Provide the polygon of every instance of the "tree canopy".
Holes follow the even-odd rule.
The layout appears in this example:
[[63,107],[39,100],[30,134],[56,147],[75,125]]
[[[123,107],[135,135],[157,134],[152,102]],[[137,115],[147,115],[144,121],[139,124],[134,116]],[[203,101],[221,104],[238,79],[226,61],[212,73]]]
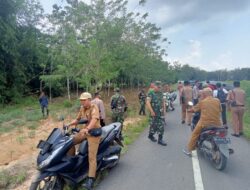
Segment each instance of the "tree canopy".
[[[222,80],[231,79],[249,79],[249,69],[239,69],[234,72],[224,71],[207,72],[202,70],[178,63],[171,64],[163,59],[167,54],[167,50],[158,45],[160,41],[166,47],[171,43],[166,36],[161,36],[161,29],[147,20],[148,13],[142,13],[130,11],[127,9],[128,0],[92,0],[90,5],[78,0],[70,0],[64,1],[66,6],[62,7],[58,4],[53,5],[53,11],[49,14],[45,14],[43,9],[38,0],[6,0],[0,2],[0,32],[1,36],[0,41],[0,100],[1,104],[12,102],[17,102],[21,96],[27,95],[38,92],[45,89],[49,92],[51,97],[66,92],[70,100],[72,91],[95,88],[102,86],[111,87],[111,85],[116,86],[137,86],[147,84],[155,80],[160,80],[167,83],[173,83],[180,79],[211,79],[213,78]],[[138,0],[138,6],[142,6],[147,2],[144,0]]]

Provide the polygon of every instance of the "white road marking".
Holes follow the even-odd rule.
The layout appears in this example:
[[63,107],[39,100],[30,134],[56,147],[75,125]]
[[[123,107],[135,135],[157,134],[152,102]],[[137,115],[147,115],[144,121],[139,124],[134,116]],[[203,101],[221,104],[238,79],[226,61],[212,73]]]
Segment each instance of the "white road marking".
[[192,162],[193,168],[194,178],[195,186],[195,190],[204,190],[204,189],[201,173],[199,162],[197,154],[197,151],[195,150],[193,151],[192,152]]

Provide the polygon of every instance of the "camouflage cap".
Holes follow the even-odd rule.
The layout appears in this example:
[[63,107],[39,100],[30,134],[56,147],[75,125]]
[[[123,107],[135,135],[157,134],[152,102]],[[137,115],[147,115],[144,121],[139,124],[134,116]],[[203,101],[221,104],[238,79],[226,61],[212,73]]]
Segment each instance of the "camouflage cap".
[[114,92],[120,92],[120,88],[116,87],[114,90]]
[[92,95],[90,93],[86,92],[85,92],[81,94],[79,99],[82,100],[91,99],[92,97]]

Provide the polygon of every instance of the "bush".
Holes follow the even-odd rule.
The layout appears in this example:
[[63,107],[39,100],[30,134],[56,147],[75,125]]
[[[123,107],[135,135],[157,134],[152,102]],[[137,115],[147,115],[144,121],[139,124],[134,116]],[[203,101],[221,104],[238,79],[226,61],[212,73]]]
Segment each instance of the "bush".
[[63,104],[65,108],[69,108],[72,107],[73,103],[71,101],[67,100],[66,99],[63,103]]

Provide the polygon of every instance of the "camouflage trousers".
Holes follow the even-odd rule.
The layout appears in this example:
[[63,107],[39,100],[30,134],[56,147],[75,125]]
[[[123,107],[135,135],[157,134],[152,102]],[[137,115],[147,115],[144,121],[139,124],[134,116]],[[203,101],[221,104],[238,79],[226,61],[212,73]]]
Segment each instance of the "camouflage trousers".
[[164,122],[162,117],[160,116],[156,116],[154,117],[150,116],[149,121],[149,134],[155,135],[153,134],[158,133],[159,135],[163,135],[164,133]]
[[140,108],[139,115],[143,114],[144,116],[145,114],[145,101],[140,101]]
[[120,122],[123,127],[124,117],[124,112],[112,112],[112,122]]

